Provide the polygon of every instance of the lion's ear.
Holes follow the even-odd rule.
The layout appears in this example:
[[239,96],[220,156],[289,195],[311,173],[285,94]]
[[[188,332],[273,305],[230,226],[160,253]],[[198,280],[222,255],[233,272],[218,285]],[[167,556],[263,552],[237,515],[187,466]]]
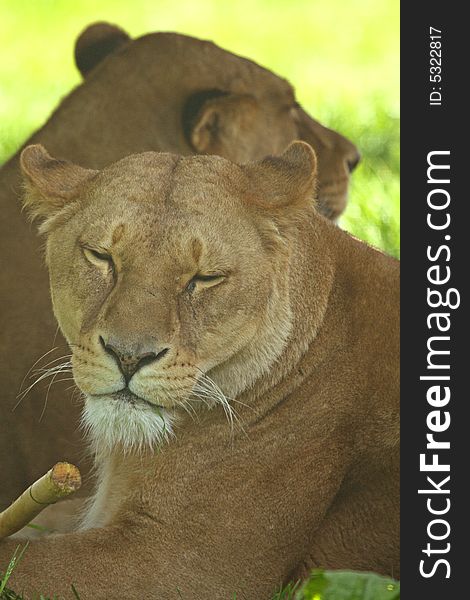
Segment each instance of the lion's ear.
[[251,196],[254,203],[267,209],[273,210],[296,207],[302,208],[313,204],[316,184],[317,160],[315,153],[310,145],[301,141],[295,141],[279,156],[269,156],[258,162],[242,166],[253,184]]
[[90,25],[81,33],[76,42],[75,47],[75,60],[77,67],[84,78],[96,66],[107,56],[113,53],[119,48],[126,44],[130,41],[129,35],[123,30],[117,26],[104,22],[99,22]]
[[251,131],[252,124],[258,109],[258,105],[254,97],[248,94],[236,94],[226,93],[216,90],[210,90],[206,92],[201,92],[191,97],[186,104],[183,116],[183,124],[186,136],[191,145],[198,153],[222,155],[237,160],[236,156],[231,155],[233,148],[244,145],[243,140]]
[[59,211],[70,201],[76,197],[84,183],[96,175],[97,171],[82,168],[67,161],[59,160],[50,156],[42,145],[30,145],[23,150],[20,157],[20,163],[26,186],[26,193],[24,203],[33,218],[49,218]]

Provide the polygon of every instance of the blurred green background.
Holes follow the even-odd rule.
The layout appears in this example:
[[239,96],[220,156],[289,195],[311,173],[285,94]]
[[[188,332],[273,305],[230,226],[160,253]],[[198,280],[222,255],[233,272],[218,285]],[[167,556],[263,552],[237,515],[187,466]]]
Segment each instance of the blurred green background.
[[170,30],[212,40],[224,48],[250,58],[287,78],[296,88],[298,100],[312,116],[350,138],[360,149],[364,159],[353,176],[349,205],[340,224],[357,236],[395,256],[399,256],[399,1],[395,0],[241,0],[234,2],[214,0],[35,0],[0,0],[0,165],[4,162],[47,117],[65,94],[81,80],[72,60],[75,38],[85,26],[96,20],[107,20],[123,27],[134,37],[151,31]]

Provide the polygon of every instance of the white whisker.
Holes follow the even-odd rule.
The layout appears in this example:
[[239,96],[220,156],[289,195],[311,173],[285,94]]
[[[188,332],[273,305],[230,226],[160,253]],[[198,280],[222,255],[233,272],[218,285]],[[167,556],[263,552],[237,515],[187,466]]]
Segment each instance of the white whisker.
[[51,353],[58,349],[58,347],[53,347],[53,348],[46,352],[40,357],[36,360],[25,375],[20,385],[18,394],[19,393],[20,393],[25,381],[31,372],[34,368],[40,361]]
[[193,390],[192,396],[193,395],[199,400],[208,408],[210,409],[213,408],[213,404],[210,404],[207,399],[207,398],[212,399],[212,396],[209,396],[200,394],[200,392],[196,392]]
[[180,400],[179,404],[191,418],[193,421],[198,420],[198,416],[194,408],[190,403],[188,400]]
[[[54,363],[64,359],[70,359],[72,356],[72,354],[68,355],[61,356],[51,361],[50,361],[41,367],[33,370],[32,373],[40,373],[44,372],[48,370],[47,367],[48,367]],[[32,376],[31,374],[30,379]]]
[[193,390],[193,394],[200,399],[206,398],[222,406],[233,435],[235,422],[239,426],[242,431],[245,432],[242,422],[238,414],[230,404],[232,399],[228,398],[212,379],[200,369],[198,369],[200,375],[198,378],[194,378],[195,382]]
[[71,368],[72,367],[71,362],[65,362],[48,369],[43,373],[27,388],[17,396],[18,401],[13,408],[14,411],[20,403],[29,392],[39,383],[48,377],[53,376],[59,373],[72,373]]
[[56,372],[52,378],[48,386],[44,403],[39,419],[39,422],[41,422],[46,410],[49,395],[51,387],[53,383],[57,383],[69,381],[73,380],[73,377],[69,377],[57,380],[56,379],[57,376],[61,373],[68,372],[66,371],[56,371]]

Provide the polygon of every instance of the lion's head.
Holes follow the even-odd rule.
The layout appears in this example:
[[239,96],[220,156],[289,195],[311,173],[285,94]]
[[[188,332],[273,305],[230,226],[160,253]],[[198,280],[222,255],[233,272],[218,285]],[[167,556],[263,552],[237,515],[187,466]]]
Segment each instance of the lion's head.
[[41,231],[47,235],[46,257],[50,275],[52,301],[58,322],[71,348],[74,380],[86,396],[85,423],[107,448],[120,444],[127,448],[151,445],[171,432],[175,420],[186,411],[220,402],[230,412],[227,398],[235,397],[269,370],[284,348],[290,332],[292,318],[288,292],[290,247],[299,218],[311,218],[316,158],[309,145],[299,142],[292,144],[281,157],[269,157],[259,162],[238,165],[216,156],[185,157],[151,152],[130,156],[98,172],[50,157],[42,146],[28,146],[22,153],[21,162],[27,185],[26,203],[33,217],[42,218]]
[[130,154],[148,151],[167,152],[183,155],[194,154],[216,154],[238,163],[253,161],[270,154],[280,154],[293,140],[300,139],[308,142],[315,150],[318,160],[318,210],[334,220],[342,213],[346,205],[350,173],[360,158],[354,145],[338,133],[323,126],[308,115],[298,104],[292,86],[285,80],[251,61],[224,50],[210,42],[174,33],[153,33],[131,41],[123,30],[100,22],[87,28],[77,40],[75,54],[77,64],[86,80],[64,100],[48,125],[35,136],[30,143],[41,143],[56,155],[95,168],[100,168]]

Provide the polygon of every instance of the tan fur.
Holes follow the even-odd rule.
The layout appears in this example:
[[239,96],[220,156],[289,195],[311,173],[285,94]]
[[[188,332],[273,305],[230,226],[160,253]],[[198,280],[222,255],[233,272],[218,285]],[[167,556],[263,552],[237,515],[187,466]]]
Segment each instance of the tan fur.
[[[59,207],[38,195],[28,197],[32,207],[46,219],[47,255],[55,314],[72,349],[75,378],[89,400],[109,417],[90,430],[99,473],[97,494],[80,531],[33,542],[11,583],[28,592],[59,593],[71,598],[70,581],[84,598],[227,599],[236,596],[254,600],[268,599],[279,585],[313,567],[366,569],[398,575],[398,262],[351,237],[315,212],[311,200],[316,160],[310,147],[296,142],[282,156],[240,166],[218,157],[189,157],[150,153],[130,156],[95,174],[69,164],[76,187]],[[151,438],[149,447],[119,435],[113,448],[106,441],[110,422],[119,427],[131,411],[158,404],[165,415],[175,415],[173,438]],[[41,147],[26,148],[21,161],[31,189],[64,189],[54,162]],[[217,394],[206,407],[196,392],[204,372],[229,397],[239,420],[231,427]],[[115,394],[126,385],[115,356],[131,361],[155,352],[127,382],[137,397],[130,402]],[[114,270],[110,273],[88,249],[97,247],[113,256]],[[187,285],[196,274],[222,274],[220,280]],[[0,542],[1,563],[5,563],[16,543]],[[113,232],[122,225],[122,237],[111,249]],[[194,408],[194,420],[183,408]]]
[[[316,149],[320,168],[319,207],[334,218],[344,210],[348,180],[348,163],[357,159],[356,148],[339,134],[322,126],[296,106],[292,88],[287,82],[252,62],[225,51],[211,43],[178,34],[158,33],[131,40],[120,29],[104,24],[89,27],[78,39],[75,59],[87,78],[59,106],[47,123],[28,142],[42,142],[58,158],[76,161],[90,169],[98,169],[133,152],[166,151],[187,155],[197,152],[217,152],[236,161],[254,160],[272,152],[280,152],[292,140],[300,137],[310,142]],[[17,153],[0,171],[0,203],[2,214],[0,222],[2,310],[0,314],[0,379],[2,391],[2,406],[0,420],[0,455],[8,458],[2,463],[2,479],[9,484],[0,488],[0,508],[4,507],[60,458],[77,463],[86,474],[80,435],[76,432],[81,401],[70,387],[69,373],[65,371],[57,377],[47,393],[49,379],[33,388],[12,413],[22,381],[25,390],[38,375],[27,371],[42,357],[35,369],[68,353],[64,339],[57,332],[50,305],[47,276],[43,263],[41,247],[20,211],[19,196],[21,192]]]

